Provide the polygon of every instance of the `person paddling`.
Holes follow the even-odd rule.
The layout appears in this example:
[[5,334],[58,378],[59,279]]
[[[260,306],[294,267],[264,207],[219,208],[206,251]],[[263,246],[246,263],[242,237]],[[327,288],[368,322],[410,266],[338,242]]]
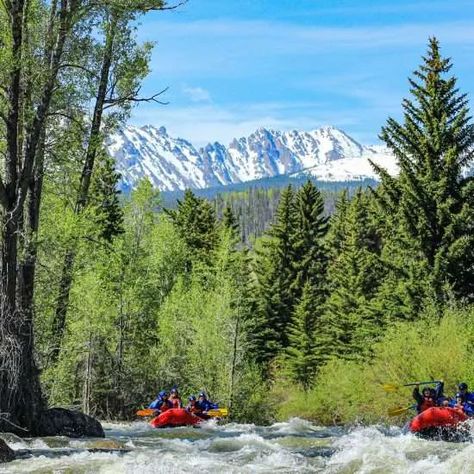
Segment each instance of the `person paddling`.
[[198,416],[202,417],[202,410],[199,406],[197,402],[196,396],[190,396],[188,400],[188,405],[186,406],[186,410],[195,415]]
[[171,402],[172,406],[172,408],[182,408],[182,401],[179,394],[178,390],[175,386],[170,392],[170,396],[169,401]]
[[434,389],[427,387],[423,388],[421,394],[420,392],[418,383],[415,387],[412,394],[417,403],[417,414],[421,413],[429,408],[434,407],[439,405],[438,401],[442,401],[444,385],[443,381],[439,381]]
[[148,408],[156,410],[161,412],[162,413],[167,410],[173,407],[170,401],[169,400],[169,394],[165,391],[161,391],[157,396],[157,398],[151,403],[150,404]]
[[212,402],[208,399],[206,394],[205,392],[201,392],[198,399],[197,404],[204,414],[208,411],[212,409],[216,409],[218,408],[218,404]]

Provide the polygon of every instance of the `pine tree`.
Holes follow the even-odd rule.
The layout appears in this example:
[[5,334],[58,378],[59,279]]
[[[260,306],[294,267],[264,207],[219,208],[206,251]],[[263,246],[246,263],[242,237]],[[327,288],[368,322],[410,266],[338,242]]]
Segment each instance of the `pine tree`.
[[322,311],[321,307],[317,305],[313,297],[314,290],[308,281],[304,286],[301,299],[295,309],[291,322],[288,328],[289,338],[289,344],[285,351],[283,358],[283,362],[284,370],[293,381],[302,385],[305,390],[308,390],[311,386],[318,368],[325,359],[325,346],[322,335],[324,332],[321,319]]
[[291,284],[294,279],[293,262],[293,239],[295,222],[294,201],[294,191],[289,185],[282,193],[276,215],[275,221],[268,233],[261,241],[263,249],[258,252],[256,266],[257,281],[256,298],[257,311],[252,334],[252,341],[256,362],[261,363],[268,363],[280,353],[282,349],[288,345],[288,338],[286,329],[290,321],[295,302]]
[[308,180],[306,184],[299,189],[295,197],[295,219],[294,244],[294,259],[292,263],[295,273],[292,287],[296,298],[300,299],[305,282],[310,282],[311,286],[315,292],[312,296],[320,302],[325,298],[325,288],[327,261],[327,254],[324,243],[324,238],[328,229],[328,217],[324,216],[324,201],[318,189]]
[[326,240],[327,241],[327,245],[331,258],[333,258],[341,252],[342,247],[342,243],[345,237],[346,229],[347,216],[349,205],[349,201],[347,188],[340,193],[335,205],[335,211],[330,218],[329,224],[329,228]]
[[344,231],[340,236],[340,252],[331,263],[328,271],[330,295],[327,301],[324,319],[329,336],[329,352],[348,359],[361,356],[366,353],[365,349],[373,342],[373,338],[380,334],[384,321],[377,318],[377,314],[372,307],[372,301],[377,293],[383,274],[383,268],[380,260],[376,226],[370,216],[368,197],[359,191],[350,203],[346,213],[346,222]]
[[114,237],[124,233],[123,222],[123,211],[121,207],[119,197],[121,193],[118,188],[118,183],[120,179],[120,174],[116,172],[114,160],[103,152],[97,167],[92,185],[91,201],[93,206],[94,219],[98,227],[98,231],[99,237],[110,243]]
[[214,209],[207,200],[199,198],[190,190],[186,190],[182,201],[178,200],[177,210],[166,210],[179,234],[186,243],[190,250],[196,256],[208,260],[210,251],[215,250],[218,240],[218,235],[217,222]]
[[222,223],[225,229],[228,229],[233,234],[237,237],[239,230],[239,224],[237,219],[235,216],[231,206],[228,203],[224,209]]
[[[464,167],[472,161],[474,150],[474,129],[470,121],[467,98],[465,94],[459,94],[455,77],[446,77],[451,68],[451,60],[441,57],[438,41],[433,37],[429,43],[428,54],[410,82],[413,98],[403,100],[404,120],[402,124],[390,117],[380,136],[396,156],[400,169],[399,177],[392,177],[382,168],[374,166],[380,177],[382,184],[376,194],[387,217],[386,240],[396,259],[385,252],[386,262],[398,272],[393,281],[399,282],[399,278],[405,274],[405,281],[423,278],[426,282],[422,287],[433,288],[437,302],[443,302],[450,293],[470,301],[474,300],[474,185],[472,178],[465,178],[462,172]],[[405,300],[412,298],[416,307],[426,295],[415,295],[417,289],[405,284],[398,298]],[[410,312],[414,314],[416,310],[412,308]]]

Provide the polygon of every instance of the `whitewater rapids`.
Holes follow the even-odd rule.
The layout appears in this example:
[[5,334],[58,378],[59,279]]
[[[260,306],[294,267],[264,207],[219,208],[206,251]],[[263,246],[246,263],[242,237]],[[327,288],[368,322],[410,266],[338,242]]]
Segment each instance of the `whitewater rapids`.
[[[22,440],[11,435],[2,435],[12,448],[24,454],[24,458],[0,467],[0,473],[108,473],[112,474],[127,473],[266,473],[426,473],[474,473],[474,443],[451,443],[421,440],[409,434],[402,434],[401,429],[380,427],[330,428],[319,427],[301,419],[292,419],[287,422],[265,427],[232,423],[220,426],[210,420],[198,428],[153,429],[143,422],[126,424],[104,424],[107,440],[72,440],[60,437]],[[115,452],[106,452],[110,447]]]

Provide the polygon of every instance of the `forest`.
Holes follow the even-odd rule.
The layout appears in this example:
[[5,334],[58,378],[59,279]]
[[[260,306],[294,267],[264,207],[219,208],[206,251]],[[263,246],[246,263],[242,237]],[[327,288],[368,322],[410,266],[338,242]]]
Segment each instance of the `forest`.
[[41,434],[40,415],[49,406],[69,407],[102,419],[129,419],[161,389],[178,386],[184,395],[203,390],[230,410],[232,420],[261,423],[297,415],[329,424],[383,418],[388,398],[375,387],[389,378],[395,382],[432,375],[452,384],[462,379],[474,380],[469,355],[474,343],[474,181],[466,172],[473,159],[474,132],[466,95],[458,91],[450,60],[443,57],[437,40],[432,37],[420,66],[409,80],[409,97],[403,101],[401,122],[389,117],[379,136],[397,157],[400,174],[394,177],[378,166],[379,186],[337,193],[333,207],[313,182],[273,191],[254,190],[245,196],[229,195],[211,201],[187,190],[174,207],[165,207],[159,193],[144,179],[129,196],[120,196],[114,162],[105,152],[106,135],[125,123],[133,106],[145,101],[160,102],[160,91],[149,97],[141,97],[140,84],[149,71],[151,44],[139,44],[136,38],[137,20],[151,10],[173,9],[159,0],[119,0],[95,2],[90,0],[7,0],[0,7],[1,42],[0,61],[1,238],[0,243],[0,431],[11,431],[13,426],[29,434]]

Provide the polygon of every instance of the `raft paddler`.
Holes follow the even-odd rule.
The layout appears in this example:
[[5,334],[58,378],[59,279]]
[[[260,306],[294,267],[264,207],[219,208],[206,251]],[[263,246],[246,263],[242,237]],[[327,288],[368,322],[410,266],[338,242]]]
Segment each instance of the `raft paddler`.
[[162,413],[167,410],[173,408],[173,406],[169,399],[169,394],[165,391],[160,391],[155,400],[151,403],[150,404],[148,408],[153,409]]
[[183,407],[181,398],[178,391],[179,390],[175,387],[171,389],[170,394],[169,400],[172,406],[172,408],[181,408]]
[[218,408],[218,404],[212,402],[208,399],[206,394],[205,392],[201,392],[200,394],[199,392],[199,397],[197,403],[198,406],[204,414],[210,410]]
[[413,391],[413,397],[417,403],[416,407],[418,414],[421,413],[429,408],[437,406],[442,402],[443,397],[444,381],[439,381],[434,389],[428,387],[424,387],[420,393],[419,385],[416,385]]

